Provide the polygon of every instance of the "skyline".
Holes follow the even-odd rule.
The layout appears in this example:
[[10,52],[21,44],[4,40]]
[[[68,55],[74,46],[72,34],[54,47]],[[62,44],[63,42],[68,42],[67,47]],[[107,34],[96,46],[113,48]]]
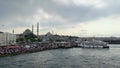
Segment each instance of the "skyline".
[[32,29],[32,23],[34,26],[34,31],[36,35],[37,29],[36,30],[35,25],[37,28],[37,22],[39,22],[40,26],[39,25],[40,29],[39,34],[45,34],[45,33],[54,31],[55,34],[65,35],[80,36],[116,36],[120,37],[120,15],[120,1],[118,0],[95,0],[72,0],[32,0],[19,0],[21,1],[15,0],[10,0],[12,1],[5,0],[1,0],[0,3],[0,31],[8,32],[12,32],[13,28],[15,32],[15,34],[20,33],[22,33],[26,28]]

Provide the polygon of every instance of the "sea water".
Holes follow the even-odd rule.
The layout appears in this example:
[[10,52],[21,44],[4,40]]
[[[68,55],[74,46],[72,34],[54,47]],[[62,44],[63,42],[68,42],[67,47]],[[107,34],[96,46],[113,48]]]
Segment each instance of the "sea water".
[[4,57],[0,57],[0,68],[120,68],[120,44],[116,45],[117,44],[113,45],[114,44],[110,45],[109,44],[110,48],[109,49],[95,48],[97,49],[87,48],[77,48],[61,49],[56,49],[44,51],[34,53],[24,54],[13,56]]

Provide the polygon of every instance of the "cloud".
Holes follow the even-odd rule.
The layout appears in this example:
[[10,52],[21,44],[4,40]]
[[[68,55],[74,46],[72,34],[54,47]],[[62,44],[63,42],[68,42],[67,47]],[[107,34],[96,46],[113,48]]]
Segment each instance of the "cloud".
[[[9,0],[11,1],[5,0],[0,0],[0,25],[2,26],[1,30],[4,30],[2,29],[6,28],[6,30],[11,28],[15,28],[17,29],[21,27],[22,29],[26,28],[30,28],[33,23],[36,27],[36,23],[39,22],[41,28],[40,28],[42,32],[41,33],[47,32],[48,30],[53,29],[57,32],[60,31],[59,33],[64,33],[62,32],[68,33],[72,35],[79,35],[79,28],[89,24],[89,26],[93,26],[95,23],[94,24],[90,22],[102,20],[100,22],[102,23],[104,20],[105,19],[109,18],[111,20],[109,17],[114,16],[119,16],[116,18],[119,18],[120,16],[120,11],[119,7],[120,5],[120,1],[118,0],[88,0],[90,1],[86,0],[19,0],[21,1],[13,0]],[[88,27],[88,28],[82,30],[84,34],[85,33],[91,35],[93,35],[89,32],[92,32],[92,28]],[[114,30],[110,29],[111,30],[107,29],[105,30],[110,34],[115,31],[116,27]],[[98,23],[101,25],[107,24],[105,23],[103,24]],[[82,26],[80,26],[80,25],[81,24],[86,24]],[[115,25],[114,24],[114,21],[112,23],[109,23]],[[107,21],[107,22],[108,23],[111,21]],[[5,25],[4,27],[1,25]],[[109,28],[113,28],[115,27],[111,27]],[[93,28],[96,29],[97,27]],[[20,32],[22,31],[21,29]],[[117,21],[119,21],[118,19]],[[79,27],[77,26],[79,25]],[[107,25],[110,25],[108,24]]]
[[[119,36],[120,34],[119,30],[120,28],[120,22],[119,24],[120,17],[117,17],[116,15],[114,16],[113,16],[101,19],[92,21],[90,22],[83,23],[78,26],[81,26],[80,36],[92,36],[90,35],[97,36]],[[81,30],[85,30],[86,33],[84,35],[84,31]]]
[[[37,2],[36,1],[32,4],[34,4],[41,7],[43,10],[50,14],[54,14],[59,16],[70,21],[71,22],[81,22],[93,20],[99,19],[104,17],[108,17],[114,14],[119,14],[119,12],[120,10],[118,9],[120,5],[119,4],[119,3],[115,5],[114,5],[115,3],[114,2],[112,3],[113,0],[111,0],[109,3],[109,0],[99,0],[95,1],[91,0],[89,1],[83,0],[85,1],[81,0],[83,1],[75,0],[63,0],[57,1],[59,0],[55,0],[47,1],[49,0],[46,0]],[[97,7],[99,6],[100,7],[100,5],[104,6],[100,8],[94,8]],[[117,0],[115,1],[120,1],[118,0]],[[78,5],[79,3],[79,7]]]

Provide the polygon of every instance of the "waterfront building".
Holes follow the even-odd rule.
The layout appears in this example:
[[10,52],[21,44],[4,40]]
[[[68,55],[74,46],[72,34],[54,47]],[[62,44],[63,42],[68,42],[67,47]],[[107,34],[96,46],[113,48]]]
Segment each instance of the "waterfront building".
[[16,42],[16,35],[12,34],[13,33],[4,32],[0,32],[0,46],[12,44],[15,44]]
[[0,47],[3,43],[3,32],[0,32]]

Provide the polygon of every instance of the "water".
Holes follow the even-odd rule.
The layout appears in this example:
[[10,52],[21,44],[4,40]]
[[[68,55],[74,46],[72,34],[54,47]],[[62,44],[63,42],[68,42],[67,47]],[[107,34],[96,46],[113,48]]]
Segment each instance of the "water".
[[78,48],[62,49],[58,49],[45,51],[33,53],[17,55],[17,56],[1,57],[0,58],[0,68],[120,68],[120,45],[109,45],[110,47],[110,49],[86,49]]

